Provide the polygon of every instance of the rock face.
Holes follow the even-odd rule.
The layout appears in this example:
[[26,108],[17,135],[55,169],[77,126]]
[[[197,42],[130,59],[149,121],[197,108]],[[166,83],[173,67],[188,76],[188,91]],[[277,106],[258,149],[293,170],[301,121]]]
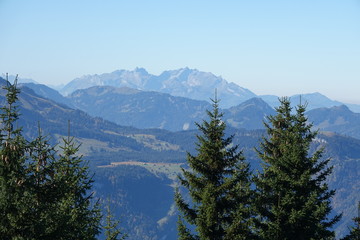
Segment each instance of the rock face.
[[165,71],[158,76],[149,74],[144,68],[137,68],[133,71],[123,70],[118,70],[111,73],[107,73],[99,75],[88,75],[75,79],[66,85],[61,91],[61,94],[68,95],[76,90],[88,88],[94,86],[103,86],[128,87],[146,91],[154,91],[171,94],[171,95],[185,97],[197,100],[204,100],[208,101],[211,98],[213,98],[216,90],[219,99],[221,99],[221,107],[226,108],[237,105],[251,98],[256,97],[256,95],[249,90],[241,87],[234,83],[230,83],[220,77],[208,72],[204,72],[194,69],[184,68],[176,70]]

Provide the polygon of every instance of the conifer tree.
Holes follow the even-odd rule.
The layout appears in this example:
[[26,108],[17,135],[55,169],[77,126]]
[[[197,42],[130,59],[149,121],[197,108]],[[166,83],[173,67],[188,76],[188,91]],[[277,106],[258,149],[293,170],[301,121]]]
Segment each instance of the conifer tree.
[[[189,193],[192,202],[186,202],[179,189],[176,191],[175,200],[180,213],[178,224],[178,229],[179,239],[184,240],[198,239],[203,240],[234,239],[251,239],[254,237],[251,228],[252,224],[251,222],[252,212],[250,208],[251,195],[249,175],[249,165],[245,161],[242,152],[238,152],[238,146],[231,146],[233,137],[224,137],[226,125],[221,119],[223,115],[219,110],[218,103],[219,101],[215,98],[212,111],[207,111],[210,120],[197,125],[202,135],[197,135],[198,143],[196,143],[198,154],[194,156],[188,153],[187,160],[190,169],[186,170],[182,168],[183,177],[179,177],[181,184]],[[195,227],[195,232],[188,228],[189,225]]]
[[31,225],[28,221],[32,215],[32,211],[31,207],[32,201],[32,194],[28,187],[28,182],[26,170],[26,155],[27,143],[21,133],[21,128],[18,128],[16,122],[19,116],[17,103],[19,91],[16,86],[17,82],[17,77],[14,84],[7,83],[4,87],[6,94],[6,102],[1,109],[0,120],[1,118],[0,139],[0,210],[1,214],[0,221],[0,239],[29,239],[28,233],[31,232]]
[[12,85],[8,80],[4,88],[6,92],[6,103],[1,109],[1,134],[0,153],[1,157],[0,166],[0,210],[3,215],[0,219],[0,239],[53,239],[57,237],[52,234],[52,229],[56,228],[57,224],[53,220],[53,203],[58,199],[54,195],[54,183],[52,178],[54,158],[55,151],[41,134],[40,126],[39,129],[39,136],[34,140],[30,142],[25,140],[22,134],[22,129],[17,127],[16,121],[19,117],[17,102],[20,91],[17,87],[17,77]]
[[61,223],[55,221],[56,217],[54,209],[57,202],[61,197],[61,194],[58,190],[58,185],[55,181],[54,177],[56,169],[55,168],[56,161],[55,156],[56,152],[53,146],[50,145],[48,138],[44,137],[41,132],[40,123],[39,124],[39,132],[38,137],[28,143],[28,164],[27,168],[28,180],[28,187],[32,194],[32,198],[33,214],[28,221],[31,222],[32,228],[32,236],[36,239],[56,239],[59,235]]
[[16,85],[17,78],[13,84],[8,83],[4,86],[6,93],[6,102],[1,109],[0,118],[0,211],[0,240],[46,240],[57,239],[61,240],[74,239],[95,239],[100,230],[100,212],[98,204],[93,205],[91,190],[93,180],[89,175],[88,167],[77,154],[79,148],[70,137],[64,139],[63,153],[56,157],[56,152],[46,138],[42,136],[40,128],[38,137],[29,143],[22,135],[22,129],[17,127],[16,121],[19,117],[18,108],[16,104],[20,92]]
[[308,121],[305,115],[306,105],[298,105],[293,114],[289,98],[280,98],[280,106],[276,109],[277,115],[268,117],[268,123],[265,123],[268,137],[264,138],[257,152],[263,163],[263,170],[255,179],[257,191],[257,210],[260,217],[260,236],[264,239],[273,240],[321,239],[329,239],[334,237],[334,233],[330,228],[340,219],[340,215],[330,218],[331,208],[330,201],[335,192],[334,190],[329,190],[325,181],[331,172],[333,167],[328,167],[329,159],[322,159],[322,148],[311,155],[309,151],[310,145],[318,133],[311,130],[312,126]]
[[63,146],[60,147],[62,151],[57,162],[55,177],[62,196],[56,204],[57,208],[57,217],[61,218],[61,234],[62,238],[57,239],[82,239],[86,240],[95,239],[100,232],[100,225],[101,215],[99,205],[99,203],[92,204],[93,195],[90,191],[92,187],[93,179],[89,174],[89,166],[82,160],[82,156],[77,155],[80,145],[76,144],[73,137],[68,136],[67,138],[63,138]]

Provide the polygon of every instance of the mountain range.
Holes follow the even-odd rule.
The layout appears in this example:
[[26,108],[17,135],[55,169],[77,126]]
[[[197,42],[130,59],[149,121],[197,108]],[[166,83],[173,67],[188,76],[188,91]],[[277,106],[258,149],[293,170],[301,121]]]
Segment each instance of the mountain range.
[[[145,91],[154,91],[192,99],[208,101],[215,96],[215,88],[217,92],[217,96],[221,101],[220,106],[223,108],[229,108],[237,105],[253,97],[260,97],[272,107],[278,106],[278,96],[273,95],[263,95],[258,96],[248,89],[241,87],[233,82],[229,82],[220,76],[216,76],[209,72],[205,72],[194,69],[185,68],[165,71],[158,75],[149,74],[144,68],[137,68],[133,70],[117,70],[110,73],[97,74],[93,75],[85,75],[71,81],[63,87],[60,91],[65,97],[78,89],[84,89],[95,86],[100,86],[127,87]],[[327,107],[338,106],[344,104],[340,102],[332,100],[325,96],[319,93],[309,93],[307,94],[299,94],[290,96],[295,104],[300,103],[300,95],[303,103],[307,102],[309,110],[321,107]],[[352,104],[346,104],[353,112],[360,112],[360,105]]]
[[[143,91],[131,88],[125,87],[118,88],[109,86],[96,86],[85,89],[80,89],[65,97],[55,90],[40,84],[26,83],[21,85],[32,89],[36,93],[42,97],[50,99],[54,101],[85,112],[94,117],[99,117],[123,126],[129,126],[143,129],[150,128],[156,128],[174,131],[187,130],[196,128],[195,122],[200,123],[206,115],[206,109],[211,109],[211,103],[205,101],[197,100],[181,97],[176,97],[169,94],[152,91]],[[340,105],[334,106],[320,94],[313,94],[301,96],[301,101],[306,102],[314,102],[313,105],[322,106],[331,106],[312,109],[307,112],[310,121],[314,123],[314,130],[330,131],[354,137],[360,138],[360,113],[355,113],[349,109],[349,107],[337,102]],[[256,97],[247,100],[235,106],[223,110],[224,114],[223,118],[229,126],[240,129],[260,129],[264,128],[263,121],[266,120],[266,116],[272,115],[276,112],[273,107],[263,100],[263,98]],[[324,100],[319,103],[315,101],[318,97]],[[300,103],[300,96],[294,96],[294,99],[298,98]]]
[[[166,93],[127,87],[101,86],[90,86],[84,89],[78,89],[65,97],[58,92],[44,85],[26,83],[21,85],[20,104],[21,117],[19,123],[23,128],[24,135],[28,138],[37,137],[39,122],[43,133],[49,136],[54,143],[61,143],[61,138],[68,135],[68,120],[70,120],[70,133],[81,145],[80,152],[89,163],[92,169],[96,174],[95,195],[104,199],[110,198],[116,208],[116,214],[124,224],[125,230],[133,240],[148,239],[174,239],[176,235],[176,214],[173,203],[173,188],[180,165],[185,164],[186,152],[194,153],[197,130],[194,129],[194,121],[198,122],[206,117],[205,111],[211,107],[209,102],[181,97]],[[344,212],[343,220],[335,227],[340,236],[345,233],[355,213],[356,203],[358,197],[360,165],[360,129],[358,125],[360,114],[352,112],[348,107],[342,105],[312,109],[306,113],[314,124],[314,128],[323,131],[313,143],[313,149],[325,146],[325,157],[331,157],[334,171],[329,180],[330,187],[338,190],[333,202],[335,212]],[[227,124],[227,134],[234,135],[234,144],[238,144],[255,170],[259,168],[259,161],[254,150],[264,133],[262,122],[269,115],[274,114],[274,108],[256,95],[228,108],[223,108],[224,118]],[[125,120],[118,125],[115,120],[107,119],[116,116],[122,116]],[[0,90],[0,102],[4,103],[4,91]],[[146,124],[135,128],[133,123]],[[0,78],[0,86],[7,83]],[[128,113],[131,117],[125,118]]]
[[219,98],[223,99],[222,106],[226,107],[235,105],[248,99],[257,96],[254,93],[233,83],[228,82],[222,78],[207,72],[202,72],[195,69],[184,68],[176,70],[165,71],[158,76],[150,74],[143,68],[137,68],[133,71],[123,70],[118,70],[111,73],[107,73],[98,75],[87,75],[73,80],[64,87],[61,91],[62,94],[68,95],[76,90],[88,88],[94,86],[103,86],[126,87],[134,88],[139,90],[154,91],[171,94],[171,95],[176,96],[185,97],[197,100],[208,100],[215,95],[215,89],[217,89]]

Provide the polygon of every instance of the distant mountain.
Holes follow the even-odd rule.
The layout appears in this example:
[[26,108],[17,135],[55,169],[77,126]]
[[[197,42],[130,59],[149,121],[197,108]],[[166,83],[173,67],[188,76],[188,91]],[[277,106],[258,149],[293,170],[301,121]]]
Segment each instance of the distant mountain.
[[[300,94],[298,94],[290,96],[292,106],[295,106],[301,103],[303,103],[301,104],[307,103],[307,110],[310,110],[323,107],[331,107],[336,106],[343,105],[343,103],[329,99],[329,98],[317,92],[316,93]],[[262,98],[262,99],[266,102],[272,107],[277,107],[279,104],[279,97],[274,95],[263,95],[258,97]]]
[[357,138],[360,138],[360,113],[355,113],[350,110],[346,105],[339,106],[328,108],[320,108],[311,110],[306,113],[310,120],[314,123],[314,127],[319,129],[323,131],[330,131]]
[[[60,92],[65,95],[69,95],[76,90],[80,89],[84,89],[95,86],[103,86],[126,87],[133,88],[141,90],[146,90],[146,86],[148,85],[149,80],[156,76],[154,76],[149,74],[145,69],[141,68],[137,68],[133,71],[123,70],[117,70],[113,72],[109,73],[105,73],[100,75],[97,74],[93,75],[87,75],[77,78],[66,84]],[[152,90],[151,88],[147,90]]]
[[170,94],[174,96],[186,97],[192,99],[209,101],[209,99],[214,97],[215,89],[217,90],[218,98],[222,99],[221,107],[225,108],[237,105],[242,102],[256,96],[256,95],[249,90],[241,87],[234,83],[230,83],[222,78],[211,73],[201,71],[194,69],[184,68],[176,70],[165,71],[158,76],[152,75],[142,68],[137,68],[133,71],[123,70],[118,70],[111,73],[107,73],[99,75],[88,75],[75,79],[66,85],[61,91],[62,94],[68,95],[76,90],[88,88],[94,86],[103,86],[128,87],[146,91],[155,91]]
[[241,87],[234,83],[230,83],[220,77],[214,75],[214,74],[206,72],[202,72],[195,69],[184,68],[182,69],[163,72],[157,79],[157,85],[161,85],[160,89],[152,89],[168,93],[175,96],[181,96],[199,100],[209,100],[209,98],[213,98],[215,90],[217,90],[218,98],[221,99],[220,105],[222,108],[226,108],[237,105],[242,102],[251,98],[256,97],[256,95],[249,90]]
[[356,113],[360,113],[360,105],[358,104],[352,104],[347,103],[343,104],[346,105],[351,111]]
[[[34,80],[30,78],[26,78],[18,77],[18,83],[32,83],[36,84],[38,83]],[[17,77],[14,75],[8,75],[8,78],[10,82],[14,82],[14,79]],[[1,77],[0,75],[0,78],[5,79],[6,77],[5,73],[4,75],[3,73]]]
[[272,108],[264,101],[260,98],[253,98],[246,101],[234,107],[224,110],[224,119],[228,125],[237,128],[242,128],[251,130],[252,129],[264,129],[263,121],[266,121],[266,116],[273,115],[275,114],[275,110]]
[[195,122],[201,121],[205,116],[206,109],[210,109],[211,105],[205,101],[199,101],[181,97],[175,97],[168,94],[155,92],[141,91],[126,87],[118,88],[107,86],[97,86],[82,90],[78,90],[67,97],[76,108],[80,109],[94,116],[100,116],[105,119],[116,123],[120,125],[137,127],[138,128],[154,128],[165,129],[175,131],[193,129],[195,128]]
[[47,86],[42,84],[30,83],[22,83],[18,86],[20,87],[24,87],[23,86],[27,87],[31,89],[38,95],[51,100],[55,101],[55,102],[64,104],[74,108],[74,107],[70,100],[62,95],[57,91]]
[[[344,103],[338,101],[332,100],[321,93],[315,92],[316,93],[298,94],[290,96],[292,106],[294,107],[300,103],[307,103],[307,110],[310,110],[318,108],[328,108],[336,106],[345,105],[352,111],[355,112],[360,113],[360,105],[356,104],[352,104]],[[278,106],[279,104],[279,100],[278,102],[279,97],[274,95],[260,95],[259,97],[261,98],[272,107],[274,108]]]
[[307,106],[307,110],[309,110],[324,107],[330,107],[342,105],[343,103],[329,99],[329,98],[321,94],[322,93],[314,92],[316,93],[300,94],[299,94],[291,96],[291,100],[294,105],[300,104],[308,104]]

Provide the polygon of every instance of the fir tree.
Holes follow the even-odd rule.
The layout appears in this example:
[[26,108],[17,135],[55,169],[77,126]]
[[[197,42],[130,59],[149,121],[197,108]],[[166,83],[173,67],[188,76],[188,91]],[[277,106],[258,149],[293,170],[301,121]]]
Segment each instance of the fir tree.
[[93,204],[93,196],[91,191],[93,180],[91,176],[89,176],[89,167],[82,159],[82,157],[77,155],[80,145],[76,144],[73,137],[68,136],[67,138],[63,138],[63,146],[60,147],[62,151],[57,162],[55,178],[60,189],[60,192],[62,196],[56,204],[57,216],[62,224],[59,235],[64,237],[57,239],[82,239],[86,240],[95,239],[100,232],[100,223],[101,217],[99,205],[98,203]]
[[[182,169],[183,177],[179,177],[181,185],[188,190],[191,199],[191,203],[186,202],[178,189],[174,197],[180,213],[178,224],[179,239],[184,240],[198,239],[202,240],[233,239],[253,239],[253,234],[251,228],[251,222],[252,212],[250,208],[251,196],[249,174],[249,165],[245,162],[242,152],[237,152],[238,146],[231,146],[233,136],[224,138],[226,125],[220,118],[224,115],[219,111],[218,104],[218,99],[213,100],[213,111],[207,111],[210,120],[197,125],[202,134],[197,136],[198,142],[196,145],[198,154],[195,156],[188,153],[187,161],[190,168],[189,170]],[[187,227],[189,224],[195,227],[194,232]]]
[[8,82],[4,87],[6,94],[6,103],[1,109],[0,120],[1,118],[0,139],[0,210],[1,214],[0,221],[0,239],[30,239],[29,232],[31,232],[31,224],[28,220],[32,215],[32,195],[28,186],[29,182],[27,178],[26,163],[26,158],[27,142],[21,134],[21,128],[17,128],[16,122],[19,116],[17,103],[19,91],[16,86],[17,82],[17,77],[13,85]]
[[40,123],[39,124],[39,136],[29,143],[29,152],[27,169],[29,182],[28,187],[32,193],[33,209],[33,214],[29,220],[32,225],[32,236],[36,239],[54,239],[58,237],[60,230],[61,223],[55,221],[56,217],[54,209],[57,202],[61,197],[58,186],[54,178],[56,161],[55,156],[56,152],[53,146],[50,145],[48,138],[44,137],[41,132]]
[[257,190],[257,209],[260,216],[260,236],[264,239],[284,240],[309,239],[329,239],[334,237],[334,233],[330,228],[340,219],[339,215],[329,219],[331,208],[330,201],[335,192],[334,190],[329,190],[325,181],[331,172],[333,167],[328,167],[329,159],[322,159],[322,149],[316,151],[313,155],[309,154],[310,145],[318,133],[311,130],[312,126],[305,117],[305,105],[298,105],[293,114],[289,98],[281,98],[280,105],[276,110],[278,115],[268,117],[269,123],[265,123],[268,135],[261,143],[258,153],[263,162],[263,171],[255,179]]

